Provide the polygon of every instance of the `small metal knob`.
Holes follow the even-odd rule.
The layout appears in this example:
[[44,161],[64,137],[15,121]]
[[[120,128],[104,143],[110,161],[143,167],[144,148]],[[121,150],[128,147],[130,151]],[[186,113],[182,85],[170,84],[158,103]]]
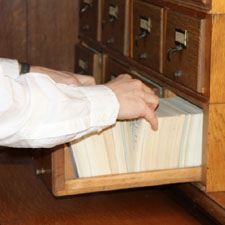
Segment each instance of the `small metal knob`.
[[107,40],[106,43],[109,44],[113,44],[115,42],[114,38],[111,38]]
[[90,30],[90,25],[86,24],[87,25],[82,26],[82,30],[85,31],[86,31]]
[[139,59],[147,59],[148,56],[147,53],[142,53],[139,55]]
[[51,170],[50,169],[46,169],[42,168],[40,169],[36,169],[36,175],[41,175],[46,174],[51,172]]
[[181,77],[182,75],[182,71],[180,70],[174,73],[174,77]]
[[45,172],[47,171],[43,168],[39,169],[36,169],[36,175],[39,175],[47,173]]

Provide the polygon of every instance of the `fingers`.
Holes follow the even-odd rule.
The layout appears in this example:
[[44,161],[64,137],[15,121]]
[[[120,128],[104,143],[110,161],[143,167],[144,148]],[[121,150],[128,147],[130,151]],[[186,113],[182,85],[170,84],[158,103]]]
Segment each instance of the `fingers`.
[[144,116],[144,120],[145,118],[147,122],[148,121],[151,125],[152,129],[156,131],[158,128],[158,120],[154,110],[153,110],[148,107],[146,107],[145,115]]

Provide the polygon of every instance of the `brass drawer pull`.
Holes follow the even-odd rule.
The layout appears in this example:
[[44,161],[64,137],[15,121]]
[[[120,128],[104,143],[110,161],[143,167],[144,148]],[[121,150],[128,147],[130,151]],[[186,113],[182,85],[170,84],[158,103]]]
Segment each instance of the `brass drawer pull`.
[[148,33],[146,32],[148,31],[143,30],[145,31],[142,31],[137,37],[136,35],[135,42],[136,47],[138,47],[138,41],[141,39],[146,37]]
[[176,47],[174,48],[169,49],[167,54],[167,58],[169,62],[171,59],[172,52],[173,54],[174,52],[183,50],[185,48],[181,45],[176,45]]

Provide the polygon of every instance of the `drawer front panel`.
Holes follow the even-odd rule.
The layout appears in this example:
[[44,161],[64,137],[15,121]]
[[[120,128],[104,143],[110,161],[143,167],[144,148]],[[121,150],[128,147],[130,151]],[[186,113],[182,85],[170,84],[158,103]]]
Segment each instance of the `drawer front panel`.
[[125,54],[126,56],[128,53],[127,46],[124,45],[129,45],[129,39],[128,42],[124,43],[125,35],[127,35],[125,31],[129,27],[125,26],[126,22],[125,19],[129,19],[127,17],[129,13],[127,11],[127,7],[129,7],[129,0],[123,0],[125,1],[117,0],[106,0],[104,4],[104,10],[102,24],[102,33],[103,43],[107,45],[111,48]]
[[168,11],[167,22],[166,49],[165,56],[165,67],[164,74],[174,80],[185,86],[194,90],[201,93],[205,93],[205,78],[206,74],[205,55],[205,29],[206,23],[205,19],[202,19],[197,17],[193,17],[170,10]]
[[98,0],[80,0],[80,11],[79,32],[82,34],[95,40],[97,40],[97,36],[100,28],[98,25],[98,13],[101,13],[99,12],[98,11]]
[[163,10],[161,7],[155,6],[149,3],[140,2],[135,0],[133,10],[133,55],[134,59],[140,63],[149,67],[158,72],[162,72],[162,59],[163,55],[162,51],[163,45]]
[[106,66],[105,77],[105,82],[107,82],[111,80],[112,78],[117,76],[121,74],[129,74],[129,69],[122,65],[116,62],[110,58],[107,58]]
[[76,51],[75,64],[75,73],[81,74],[92,75],[93,75],[94,71],[93,72],[94,58],[94,53],[88,49],[80,45],[77,45],[75,51]]

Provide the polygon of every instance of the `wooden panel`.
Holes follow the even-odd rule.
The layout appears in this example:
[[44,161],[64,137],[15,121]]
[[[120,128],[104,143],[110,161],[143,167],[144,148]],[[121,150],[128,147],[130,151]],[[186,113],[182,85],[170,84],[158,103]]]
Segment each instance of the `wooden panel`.
[[[205,35],[206,23],[205,19],[190,16],[170,10],[168,10],[167,25],[166,46],[165,61],[165,65],[164,74],[174,80],[184,85],[189,88],[201,93],[207,93],[208,89],[207,85],[208,83],[207,79],[208,77],[206,69],[206,64],[208,64],[205,51],[206,46],[205,41]],[[179,51],[175,51],[177,44],[175,44],[175,36],[180,34],[177,29],[187,32],[187,40],[186,47]],[[170,59],[167,58],[170,51]]]
[[213,193],[208,193],[208,196],[220,205],[224,210],[224,224],[225,222],[225,192],[217,192]]
[[52,185],[52,191],[55,196],[59,191],[61,191],[65,189],[65,163],[64,146],[62,145],[54,148],[54,150],[52,153],[51,159],[51,163]]
[[220,1],[216,0],[212,0],[212,9],[213,13],[225,13],[225,1],[221,0]]
[[224,40],[225,34],[225,15],[213,15],[212,18],[212,38],[210,68],[211,72],[210,79],[210,102],[213,103],[225,103],[225,69],[224,65],[225,53],[225,44]]
[[7,58],[15,58],[19,60],[20,61],[27,61],[27,50],[26,41],[27,43],[26,34],[27,23],[26,18],[26,1],[24,0],[11,0],[3,1],[4,0],[0,1],[0,22],[1,20],[0,29],[0,57]]
[[187,168],[166,170],[135,173],[115,175],[97,177],[89,178],[83,178],[70,180],[66,181],[65,187],[64,191],[63,189],[53,193],[57,196],[77,194],[93,192],[99,191],[116,190],[120,189],[137,187],[152,186],[166,184],[188,182],[193,182],[201,180],[201,167],[196,167],[194,168]]
[[206,186],[206,192],[221,191],[225,191],[225,177],[224,173],[225,163],[225,104],[212,104],[209,105],[208,128],[208,150],[207,154],[203,159],[203,164],[205,167],[205,173],[203,173],[203,180]]
[[74,71],[74,46],[77,41],[78,29],[78,1],[70,0],[63,0],[65,1],[57,0],[28,0],[28,17],[27,19],[29,23],[28,36],[28,40],[29,48],[28,52],[29,62],[32,64],[44,66],[49,67],[55,69],[63,70]]
[[[135,60],[142,64],[147,66],[156,71],[162,72],[163,42],[163,9],[154,5],[138,1],[135,0],[133,10],[133,39],[134,39],[132,43],[133,47],[133,56]],[[149,22],[149,31],[143,27],[147,25]]]
[[99,26],[98,16],[103,12],[100,11],[102,10],[98,8],[101,7],[101,1],[95,0],[88,1],[86,0],[80,0],[80,10],[79,14],[80,18],[79,19],[79,32],[83,35],[85,35],[89,37],[95,39],[93,40],[101,40],[101,38],[99,39],[98,36],[99,29],[101,29],[101,26]]
[[[125,27],[125,23],[126,19],[129,15],[129,10],[127,10],[130,1],[128,0],[120,1],[122,0],[105,0],[104,7],[104,11],[102,25],[102,33],[103,43],[107,44],[109,47],[114,49],[124,54],[124,55],[128,55],[129,51],[128,47],[129,45],[129,41],[128,37],[125,37],[125,34],[128,34],[126,30],[127,29],[129,29],[129,26]],[[111,15],[115,14],[115,16]]]

